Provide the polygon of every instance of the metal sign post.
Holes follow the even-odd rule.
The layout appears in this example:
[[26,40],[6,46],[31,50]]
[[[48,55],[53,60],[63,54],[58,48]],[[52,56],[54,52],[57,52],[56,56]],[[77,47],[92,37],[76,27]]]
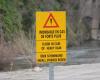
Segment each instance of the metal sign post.
[[49,80],[54,80],[54,64],[53,63],[49,63]]

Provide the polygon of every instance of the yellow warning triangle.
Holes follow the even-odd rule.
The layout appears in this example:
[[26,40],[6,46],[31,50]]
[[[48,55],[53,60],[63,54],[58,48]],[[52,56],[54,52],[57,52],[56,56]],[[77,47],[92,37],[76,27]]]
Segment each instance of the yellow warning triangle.
[[57,22],[56,21],[56,20],[52,14],[50,13],[44,25],[44,28],[55,28],[59,27]]

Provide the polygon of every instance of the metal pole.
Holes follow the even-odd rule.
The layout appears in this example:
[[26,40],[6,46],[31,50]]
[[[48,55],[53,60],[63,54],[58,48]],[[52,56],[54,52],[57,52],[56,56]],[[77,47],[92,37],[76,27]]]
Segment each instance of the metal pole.
[[49,80],[54,80],[54,67],[53,63],[49,63]]

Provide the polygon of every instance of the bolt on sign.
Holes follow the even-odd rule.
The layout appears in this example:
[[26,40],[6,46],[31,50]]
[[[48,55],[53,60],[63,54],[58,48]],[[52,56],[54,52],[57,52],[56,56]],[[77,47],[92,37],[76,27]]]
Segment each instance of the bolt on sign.
[[36,12],[36,59],[37,63],[51,63],[55,62],[53,63],[58,62],[66,62],[67,54],[67,49],[65,48],[67,48],[66,44],[67,46],[66,39],[67,41],[66,34],[66,17],[67,13],[64,11],[49,11],[51,12],[47,11],[38,11],[40,12]]

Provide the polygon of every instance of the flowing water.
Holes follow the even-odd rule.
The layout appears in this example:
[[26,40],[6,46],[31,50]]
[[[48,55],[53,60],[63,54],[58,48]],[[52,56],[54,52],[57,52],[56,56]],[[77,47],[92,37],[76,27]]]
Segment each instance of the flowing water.
[[82,44],[82,46],[69,49],[68,54],[68,59],[67,63],[70,64],[80,64],[93,63],[100,63],[100,41],[87,41],[89,42],[85,42],[83,46]]

